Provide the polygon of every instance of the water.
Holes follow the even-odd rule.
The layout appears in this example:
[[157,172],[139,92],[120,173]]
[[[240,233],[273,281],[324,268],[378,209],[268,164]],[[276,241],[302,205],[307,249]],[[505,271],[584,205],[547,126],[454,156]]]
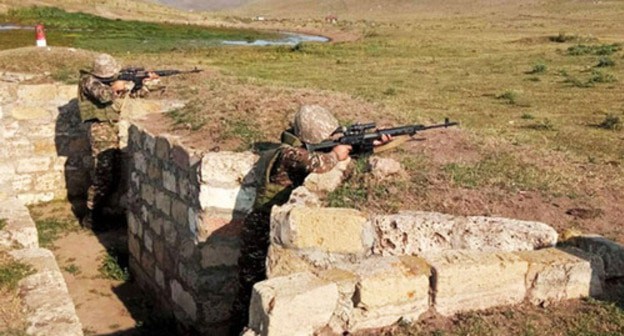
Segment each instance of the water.
[[262,40],[248,41],[238,40],[240,41],[226,40],[221,43],[227,45],[254,46],[260,46],[283,45],[296,45],[302,42],[327,42],[331,40],[326,37],[322,36],[310,35],[295,33],[280,33],[284,36],[282,38],[274,40]]

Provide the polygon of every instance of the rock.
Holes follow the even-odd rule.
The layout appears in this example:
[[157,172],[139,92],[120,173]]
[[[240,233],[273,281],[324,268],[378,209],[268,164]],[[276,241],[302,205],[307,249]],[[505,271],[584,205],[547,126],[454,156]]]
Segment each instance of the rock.
[[529,263],[528,272],[526,278],[528,300],[535,305],[546,306],[554,302],[569,299],[588,297],[591,293],[592,268],[590,262],[577,257],[573,255],[554,248],[549,248],[535,251],[525,251],[516,253],[518,256]]
[[472,251],[446,251],[435,254],[427,255],[425,259],[433,269],[433,281],[432,286],[434,307],[442,315],[449,316],[459,312],[481,309],[486,309],[491,307],[516,304],[522,302],[526,295],[525,280],[528,268],[528,263],[512,253],[501,252],[497,253],[491,253]]
[[21,202],[14,198],[0,201],[0,219],[6,220],[6,225],[0,229],[0,247],[4,247],[10,249],[16,246],[23,248],[34,248],[38,247],[38,233],[34,222],[30,216],[27,208]]
[[202,159],[201,170],[201,181],[211,186],[216,187],[229,188],[252,184],[256,182],[256,176],[254,168],[255,164],[259,157],[251,152],[243,152],[239,153],[224,151],[222,152],[210,152],[204,155]]
[[312,192],[305,187],[301,186],[293,190],[287,204],[294,204],[306,206],[311,207],[321,207],[321,202],[318,195]]
[[196,304],[193,297],[189,292],[185,291],[183,287],[175,279],[171,283],[171,300],[175,303],[186,313],[187,317],[194,321],[196,320]]
[[345,178],[345,173],[351,160],[352,159],[347,159],[347,160],[339,162],[333,169],[325,173],[320,174],[314,173],[308,175],[305,180],[303,185],[308,189],[313,192],[329,192],[333,191],[339,187]]
[[375,216],[372,220],[376,235],[373,250],[374,254],[389,255],[406,255],[429,253],[434,253],[447,250],[458,250],[463,249],[481,251],[522,251],[554,246],[557,241],[557,232],[547,224],[494,217],[471,217],[455,216],[432,212],[402,212],[395,215],[387,215]]
[[284,277],[279,277],[263,281],[255,284],[253,290],[250,307],[249,320],[249,326],[257,333],[264,336],[269,335],[273,336],[312,335],[317,330],[322,328],[329,322],[338,301],[338,290],[336,284],[322,280],[309,273],[297,273]]
[[398,174],[402,171],[402,167],[400,163],[393,159],[389,158],[385,158],[374,156],[369,159],[369,163],[371,167],[371,172],[376,178],[380,179],[384,179],[392,175]]
[[598,235],[580,235],[569,239],[566,241],[566,245],[571,245],[591,254],[599,255],[603,260],[605,271],[606,280],[615,278],[624,277],[624,246],[615,242]]

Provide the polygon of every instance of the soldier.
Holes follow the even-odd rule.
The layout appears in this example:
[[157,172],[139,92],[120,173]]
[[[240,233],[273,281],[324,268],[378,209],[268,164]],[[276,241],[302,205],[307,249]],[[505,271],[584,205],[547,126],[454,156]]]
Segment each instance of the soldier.
[[[348,145],[339,145],[334,147],[330,153],[309,152],[303,147],[303,143],[316,144],[328,139],[339,125],[337,120],[328,110],[316,105],[302,107],[295,115],[292,130],[285,131],[282,135],[282,144],[279,148],[263,153],[258,163],[258,169],[262,180],[259,186],[253,211],[245,219],[241,239],[241,255],[238,261],[239,271],[239,292],[233,307],[233,333],[238,332],[247,325],[247,318],[246,314],[250,301],[252,288],[254,284],[266,278],[266,270],[265,261],[269,244],[269,235],[270,213],[272,205],[280,205],[285,203],[294,189],[303,184],[306,177],[311,173],[322,173],[330,171],[339,162],[347,159],[352,148]],[[380,145],[392,140],[386,137],[374,145]]]
[[[118,123],[127,94],[131,89],[128,82],[118,80],[110,82],[117,75],[121,68],[114,58],[106,54],[101,54],[94,59],[92,71],[81,71],[82,75],[79,81],[78,90],[78,96],[80,115],[83,122],[88,124],[88,133],[94,164],[91,174],[92,183],[88,190],[87,201],[87,213],[83,218],[81,222],[84,227],[92,228],[102,212],[102,205],[111,192],[118,179],[119,171],[119,146]],[[104,79],[111,84],[104,84]],[[158,78],[154,74],[153,78]]]

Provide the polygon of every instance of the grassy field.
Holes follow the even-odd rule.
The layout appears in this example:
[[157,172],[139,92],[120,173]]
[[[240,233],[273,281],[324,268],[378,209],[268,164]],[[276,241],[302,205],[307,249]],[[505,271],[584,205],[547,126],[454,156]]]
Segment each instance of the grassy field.
[[[344,7],[334,7],[338,2],[300,2],[291,10],[270,0],[229,13],[252,17],[263,3],[267,12],[275,8],[275,21],[251,24],[252,28],[277,27],[321,33],[338,31],[360,37],[356,40],[327,44],[304,43],[293,47],[218,47],[186,38],[205,33],[200,28],[149,23],[127,37],[128,22],[88,18],[89,22],[106,27],[99,41],[87,41],[84,36],[48,40],[55,44],[111,52],[126,64],[182,68],[203,67],[205,73],[162,80],[168,89],[157,97],[187,98],[189,105],[156,122],[164,130],[182,135],[204,149],[249,149],[256,141],[275,141],[301,103],[318,103],[331,109],[343,123],[375,121],[384,126],[408,123],[438,123],[446,116],[461,123],[460,129],[427,133],[388,155],[402,162],[405,173],[389,180],[372,179],[365,164],[358,164],[352,178],[328,197],[328,204],[385,212],[413,209],[472,215],[496,215],[547,222],[560,231],[569,228],[598,233],[624,243],[624,222],[620,215],[624,210],[624,46],[624,4],[620,1],[581,2],[572,0],[524,1],[445,1],[361,1],[359,8],[354,1],[343,1]],[[466,314],[450,320],[434,320],[387,331],[397,335],[618,335],[624,333],[622,303],[584,301],[541,308],[523,306],[489,312]],[[71,53],[57,48],[47,52],[26,49],[0,51],[0,69],[50,72],[53,78],[73,82],[78,69],[87,65],[92,55],[84,50]],[[81,14],[62,14],[58,29],[67,24],[79,24],[86,17]],[[337,25],[326,24],[321,18],[329,11],[336,11],[340,20]],[[26,22],[37,9],[8,13]],[[142,38],[154,39],[144,45],[133,43]],[[182,37],[182,48],[172,47]]]

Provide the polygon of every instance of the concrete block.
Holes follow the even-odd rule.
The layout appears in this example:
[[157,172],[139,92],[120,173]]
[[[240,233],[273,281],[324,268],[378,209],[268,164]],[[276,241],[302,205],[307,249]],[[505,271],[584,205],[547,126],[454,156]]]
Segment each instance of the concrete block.
[[474,251],[447,251],[429,255],[424,258],[433,269],[433,300],[435,309],[441,314],[447,316],[452,315],[458,312],[488,308],[496,306],[517,304],[523,301],[526,293],[525,280],[528,269],[528,263],[512,253],[501,252],[497,253],[489,253]]
[[522,260],[528,261],[528,272],[526,276],[527,294],[528,300],[535,305],[547,306],[551,303],[563,300],[590,296],[592,273],[592,269],[589,261],[584,260],[566,252],[553,248],[534,251],[516,252]]
[[303,249],[312,248],[325,252],[365,254],[369,251],[372,245],[372,229],[363,214],[353,209],[335,208],[311,208],[299,206],[294,206],[290,212],[286,222],[276,223],[276,227],[280,235],[280,240],[286,247]]
[[27,205],[39,203],[52,201],[53,200],[55,196],[54,192],[35,192],[33,193],[27,193],[19,194],[17,195],[17,199]]
[[149,160],[148,164],[147,165],[147,175],[149,179],[150,180],[156,185],[161,185],[162,183],[163,171],[159,161],[155,160]]
[[174,220],[178,223],[182,224],[185,228],[188,226],[188,220],[189,206],[185,203],[177,199],[173,199],[171,205],[171,215]]
[[338,290],[336,284],[322,280],[309,273],[298,273],[283,277],[274,278],[254,284],[250,308],[250,328],[261,335],[282,336],[296,336],[311,335],[317,330],[323,327],[329,322],[338,301]]
[[240,153],[225,151],[221,152],[210,152],[204,155],[201,162],[201,181],[210,186],[224,188],[235,188],[243,185],[255,183],[256,179],[255,172],[253,168],[259,157],[251,152],[240,152]]
[[35,224],[31,217],[27,208],[19,201],[13,198],[0,202],[0,219],[6,219],[6,226],[0,230],[0,247],[11,249],[15,248],[15,246],[19,246],[23,248],[34,248],[38,247],[38,236]]
[[28,174],[29,175],[14,175],[12,181],[11,185],[14,192],[24,192],[31,191],[33,188],[33,180],[32,175]]
[[65,183],[64,180],[63,172],[50,172],[52,173],[47,173],[36,175],[35,182],[35,190],[42,191],[53,191],[61,189],[64,190]]
[[243,187],[224,189],[225,188],[212,187],[205,185],[201,185],[199,198],[202,209],[214,208],[221,209],[230,209],[238,212],[247,213],[251,211],[255,200],[256,192],[255,188],[251,187]]
[[162,212],[163,214],[167,215],[167,216],[171,214],[172,202],[171,198],[164,192],[162,191],[157,191],[155,200],[156,202],[156,208]]
[[141,197],[146,203],[150,205],[154,205],[155,203],[155,191],[153,187],[149,184],[145,183],[140,186],[141,190]]
[[607,239],[598,235],[581,235],[570,239],[565,242],[568,245],[576,247],[586,252],[600,256],[602,259],[604,264],[606,279],[610,279],[624,277],[624,246],[616,242]]

